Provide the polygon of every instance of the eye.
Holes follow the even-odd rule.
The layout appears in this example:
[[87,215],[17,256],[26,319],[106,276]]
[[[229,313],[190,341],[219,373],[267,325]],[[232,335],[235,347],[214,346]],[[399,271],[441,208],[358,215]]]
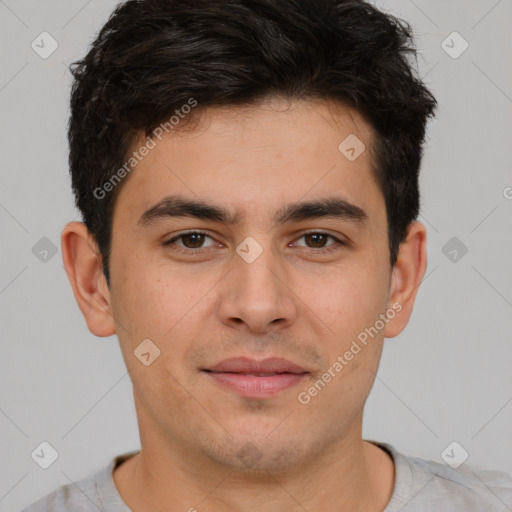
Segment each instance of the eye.
[[[209,239],[213,241],[213,238],[203,232],[195,231],[190,231],[176,236],[165,242],[164,241],[164,246],[175,245],[179,248],[192,250],[195,249],[201,249],[209,246],[204,246],[205,239]],[[179,241],[181,243],[175,243]]]
[[[304,239],[305,245],[298,244],[298,246],[307,248],[312,249],[319,249],[321,253],[323,248],[323,252],[334,250],[340,246],[344,246],[348,244],[333,236],[327,233],[314,231],[316,232],[312,232],[304,233],[296,240]],[[335,242],[327,245],[327,241],[330,239]]]
[[[215,246],[215,240],[205,232],[197,231],[188,231],[175,236],[167,241],[163,242],[163,246],[174,246],[175,250],[186,252],[203,252],[199,250]],[[303,239],[305,243],[301,244],[295,242],[295,246],[313,250],[313,252],[329,252],[337,249],[341,246],[346,246],[347,244],[336,237],[327,233],[316,231],[301,234],[297,240]],[[207,239],[211,240],[211,244],[205,245]],[[329,239],[333,242],[328,244]]]

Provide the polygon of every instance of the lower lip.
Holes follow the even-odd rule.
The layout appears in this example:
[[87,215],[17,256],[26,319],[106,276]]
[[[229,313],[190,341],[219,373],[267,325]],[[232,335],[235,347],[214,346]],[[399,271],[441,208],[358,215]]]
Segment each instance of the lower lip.
[[262,398],[268,397],[290,388],[296,385],[303,380],[307,373],[299,374],[287,373],[283,373],[270,376],[260,376],[244,374],[216,372],[205,372],[211,378],[224,387],[236,392],[240,395],[245,397]]

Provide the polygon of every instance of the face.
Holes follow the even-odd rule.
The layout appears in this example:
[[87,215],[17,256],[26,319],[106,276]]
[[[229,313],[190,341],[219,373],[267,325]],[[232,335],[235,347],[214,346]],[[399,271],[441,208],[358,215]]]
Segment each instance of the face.
[[[326,103],[273,100],[252,108],[211,109],[204,112],[197,127],[164,136],[122,184],[113,215],[110,303],[123,355],[132,380],[142,442],[169,446],[229,466],[267,470],[286,469],[311,460],[327,447],[360,436],[362,410],[378,367],[386,325],[398,312],[389,301],[391,277],[384,198],[370,170],[371,129],[356,111]],[[349,135],[356,136],[367,148],[354,160],[337,148]]]

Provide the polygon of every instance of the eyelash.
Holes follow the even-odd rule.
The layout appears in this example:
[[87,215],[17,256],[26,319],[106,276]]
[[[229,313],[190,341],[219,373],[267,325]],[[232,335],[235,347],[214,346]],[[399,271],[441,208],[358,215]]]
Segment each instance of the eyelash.
[[[339,249],[343,246],[347,246],[347,243],[328,233],[320,231],[310,231],[304,232],[295,240],[302,238],[307,235],[311,235],[315,234],[324,235],[334,240],[336,243],[323,248],[303,247],[304,249],[308,249],[317,253],[330,253]],[[177,241],[187,235],[204,235],[212,239],[214,238],[206,232],[194,230],[183,232],[169,240],[162,243],[165,247],[173,245]],[[188,253],[201,254],[209,249],[201,250],[202,248],[195,249],[191,248],[183,248],[176,246],[175,250],[184,253]]]

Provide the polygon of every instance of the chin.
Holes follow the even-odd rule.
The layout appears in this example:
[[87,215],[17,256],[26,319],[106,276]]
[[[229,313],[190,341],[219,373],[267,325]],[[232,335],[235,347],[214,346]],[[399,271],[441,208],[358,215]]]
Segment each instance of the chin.
[[294,439],[292,433],[284,430],[278,434],[275,430],[278,423],[273,422],[272,428],[264,428],[258,429],[253,423],[251,432],[239,429],[236,433],[233,428],[226,428],[232,435],[223,432],[221,438],[214,439],[208,435],[209,439],[195,438],[199,443],[199,449],[213,461],[231,470],[243,470],[253,473],[282,472],[294,469],[303,464],[307,463],[317,450],[321,449],[318,443],[313,443],[308,451],[308,443],[302,436]]

